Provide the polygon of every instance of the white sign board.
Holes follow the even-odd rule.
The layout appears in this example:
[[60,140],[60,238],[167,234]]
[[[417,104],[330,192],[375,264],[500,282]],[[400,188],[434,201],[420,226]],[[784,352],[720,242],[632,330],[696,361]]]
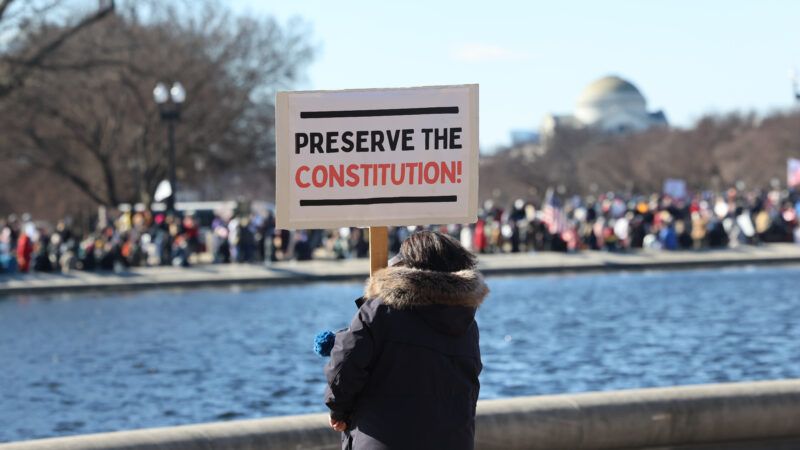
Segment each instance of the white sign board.
[[686,181],[682,179],[665,179],[663,187],[663,193],[675,199],[682,199],[686,198],[687,194],[687,190]]
[[276,114],[277,141],[276,214],[277,227],[282,229],[327,228],[346,226],[371,226],[470,223],[477,219],[478,193],[478,84],[411,88],[328,91],[285,92],[277,93]]
[[792,158],[787,159],[787,186],[790,188],[796,187],[800,187],[800,159]]

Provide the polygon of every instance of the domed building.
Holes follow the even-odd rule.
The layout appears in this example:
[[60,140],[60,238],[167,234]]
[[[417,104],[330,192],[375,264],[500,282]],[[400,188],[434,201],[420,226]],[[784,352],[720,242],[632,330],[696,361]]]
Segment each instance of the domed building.
[[664,126],[669,125],[663,111],[648,112],[646,100],[638,88],[630,82],[617,76],[607,76],[593,82],[584,89],[579,98],[573,115],[546,115],[541,126],[541,136],[547,137],[557,133],[559,129],[592,127],[609,133],[621,133],[644,130],[654,126]]

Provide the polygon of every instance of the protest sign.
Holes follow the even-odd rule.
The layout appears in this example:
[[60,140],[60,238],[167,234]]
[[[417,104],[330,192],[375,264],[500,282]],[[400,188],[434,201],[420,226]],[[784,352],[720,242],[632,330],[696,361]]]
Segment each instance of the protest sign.
[[789,158],[787,161],[787,183],[788,187],[792,188],[796,187],[800,187],[800,159],[794,158]]
[[478,190],[478,85],[459,85],[411,88],[328,91],[282,92],[277,94],[276,113],[277,142],[276,215],[277,226],[282,229],[462,223],[472,223],[477,219]]
[[663,193],[675,199],[683,199],[687,196],[687,192],[686,181],[682,179],[675,179],[669,178],[664,181],[663,188]]

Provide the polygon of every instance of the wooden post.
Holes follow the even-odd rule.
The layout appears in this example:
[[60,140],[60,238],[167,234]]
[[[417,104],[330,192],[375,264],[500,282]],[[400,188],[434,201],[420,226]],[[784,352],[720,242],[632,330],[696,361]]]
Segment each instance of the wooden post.
[[385,226],[371,226],[369,229],[369,242],[370,264],[370,277],[379,270],[388,266],[388,228]]

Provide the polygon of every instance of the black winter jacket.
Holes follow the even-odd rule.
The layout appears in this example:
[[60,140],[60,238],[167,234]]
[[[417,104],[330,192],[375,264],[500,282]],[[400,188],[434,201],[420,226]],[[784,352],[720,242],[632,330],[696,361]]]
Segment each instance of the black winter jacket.
[[342,436],[342,449],[369,450],[403,449],[468,450],[474,448],[474,419],[479,390],[478,376],[481,370],[478,327],[474,319],[475,311],[489,291],[479,273],[470,270],[452,273],[395,267],[382,270],[369,279],[365,291],[365,298],[348,329],[337,333],[330,360],[325,369],[328,385],[324,399],[334,419],[347,421],[348,429]]

